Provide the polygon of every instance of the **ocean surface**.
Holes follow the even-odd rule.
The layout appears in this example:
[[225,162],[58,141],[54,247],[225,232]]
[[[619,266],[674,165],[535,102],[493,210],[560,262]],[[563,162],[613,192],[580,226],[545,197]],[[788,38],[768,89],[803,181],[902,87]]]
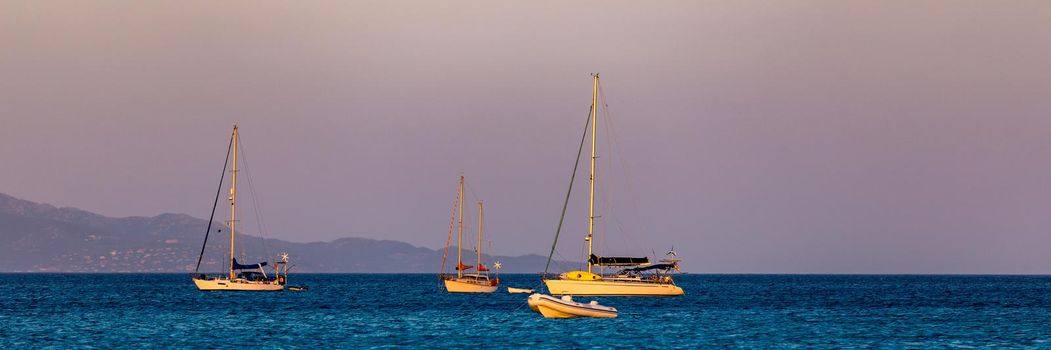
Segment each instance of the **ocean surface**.
[[[524,294],[497,293],[469,295],[444,293],[435,275],[292,274],[290,284],[308,284],[310,291],[262,293],[198,292],[185,274],[3,274],[0,286],[0,348],[347,348],[370,347],[454,348],[585,348],[589,347],[702,348],[1051,348],[1051,276],[745,275],[683,275],[676,277],[687,296],[674,298],[598,298],[600,303],[620,309],[617,319],[545,319],[527,308]],[[503,286],[532,287],[539,283],[536,275],[504,275]]]

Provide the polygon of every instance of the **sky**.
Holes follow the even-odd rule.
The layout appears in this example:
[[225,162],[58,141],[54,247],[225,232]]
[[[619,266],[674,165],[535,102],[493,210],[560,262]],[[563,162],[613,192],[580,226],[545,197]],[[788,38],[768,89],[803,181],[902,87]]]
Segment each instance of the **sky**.
[[[599,121],[597,250],[606,255],[661,255],[673,246],[690,273],[1051,273],[1051,36],[1051,4],[1039,1],[988,2],[984,1],[504,1],[308,1],[304,2],[204,1],[30,1],[0,0],[0,192],[35,201],[75,207],[110,216],[149,216],[171,212],[208,217],[232,124],[238,123],[267,237],[304,242],[351,236],[398,240],[435,249],[445,245],[458,175],[467,176],[469,210],[479,198],[485,201],[486,234],[496,255],[545,254],[550,247],[591,98],[591,73],[600,72],[607,110]],[[586,227],[586,180],[575,184],[557,257],[580,261]]]

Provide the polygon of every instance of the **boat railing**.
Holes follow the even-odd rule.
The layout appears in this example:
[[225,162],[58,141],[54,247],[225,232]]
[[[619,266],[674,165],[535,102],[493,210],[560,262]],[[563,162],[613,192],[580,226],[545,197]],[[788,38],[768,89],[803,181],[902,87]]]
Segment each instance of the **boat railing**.
[[618,275],[613,276],[603,276],[602,279],[603,280],[618,282],[648,283],[659,284],[674,284],[672,278],[669,276],[658,276],[658,275],[643,277],[636,276]]

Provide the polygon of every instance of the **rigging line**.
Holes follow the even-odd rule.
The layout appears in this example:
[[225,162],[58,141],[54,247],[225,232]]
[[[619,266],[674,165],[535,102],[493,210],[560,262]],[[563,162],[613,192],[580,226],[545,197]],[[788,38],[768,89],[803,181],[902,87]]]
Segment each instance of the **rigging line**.
[[[474,190],[472,186],[465,182],[465,187],[468,193],[469,192],[475,203],[482,201],[477,195]],[[471,217],[470,223],[476,222],[473,216],[470,216],[473,211],[465,211],[465,218]],[[471,241],[474,246],[474,251],[477,256],[479,246],[478,248],[477,242]],[[474,227],[469,224],[465,224],[465,229],[472,228]],[[474,231],[476,236],[477,238],[477,231]],[[472,230],[468,230],[469,233]]]
[[[475,217],[477,208],[476,203],[470,203],[469,198],[470,200],[469,193],[464,193],[465,199],[463,216],[463,220],[464,238],[467,239],[471,236],[474,228],[477,222]],[[466,192],[466,185],[465,187],[465,192]],[[464,242],[467,243],[472,243],[470,242]]]
[[[627,162],[625,161],[623,149],[619,141],[620,137],[613,119],[610,115],[608,105],[600,83],[600,95],[604,107],[603,111],[607,131],[611,136],[607,139],[612,139],[612,148],[611,153],[615,153],[615,158],[608,163],[612,166],[613,160],[618,161],[624,179],[624,183],[627,188],[628,204],[631,206],[630,211],[634,213],[638,219],[642,221],[642,227],[650,227],[649,222],[642,214],[638,207],[637,199],[639,198],[632,173],[628,169]],[[614,219],[622,232],[627,232],[622,222],[615,215]],[[628,246],[628,238],[638,238],[633,235],[624,235],[621,240],[625,246]],[[639,246],[637,239],[631,239],[632,246]]]
[[[602,166],[603,177],[608,180],[596,185],[598,194],[600,199],[597,204],[599,208],[596,215],[596,219],[605,217],[611,215],[615,216],[612,206],[612,193],[608,190],[609,184],[616,180],[615,173],[612,171],[611,162],[604,161]],[[609,252],[607,244],[609,232],[609,225],[605,224],[605,220],[597,220],[596,225],[598,225],[598,232],[593,239],[593,243],[599,247],[600,252]],[[608,106],[605,98],[604,89],[600,80],[597,87],[599,96],[598,107],[603,114],[604,122],[608,121]],[[610,143],[610,136],[603,138],[604,153],[613,153]],[[609,126],[605,122],[602,130],[609,136]],[[601,265],[600,270],[605,269]],[[600,110],[596,110],[597,115]],[[590,255],[586,258],[590,259]]]
[[[504,317],[502,321],[505,322],[511,318],[516,316],[515,313],[522,309],[523,305],[528,305],[528,301],[525,303],[520,304],[512,310]],[[538,288],[539,286],[533,288],[535,289],[540,289]],[[543,285],[542,281],[540,284]]]
[[[245,232],[249,232],[246,225],[240,225],[243,229],[240,239],[242,251],[241,254],[242,260],[248,260],[246,248],[248,244],[247,235]],[[249,170],[242,143],[239,136],[237,145],[240,151],[242,169],[238,172],[244,172],[248,178]],[[255,197],[251,190],[252,186],[249,186],[249,194],[253,201],[253,212],[255,207],[254,202]],[[259,230],[258,217],[254,223],[257,231]],[[247,263],[251,262],[245,261]]]
[[442,263],[439,272],[440,279],[443,275],[446,262],[449,252],[449,247],[451,243],[451,239],[452,233],[456,219],[456,211],[458,207],[459,199],[461,195],[458,189],[453,205],[447,238],[443,255]]
[[586,245],[582,245],[580,249],[580,257],[582,257],[581,262],[581,264],[579,270],[586,270],[587,268],[587,263],[589,262],[590,258],[591,257],[587,255],[587,247]]
[[[599,90],[602,113],[604,119],[603,128],[607,136],[603,139],[605,148],[608,154],[613,155],[620,156],[619,149],[615,149],[612,144],[617,140],[617,136],[612,129],[612,120],[609,114],[608,105],[604,94],[604,90],[600,83]],[[599,187],[603,196],[602,205],[605,213],[615,218],[619,215],[615,211],[615,207],[616,199],[614,198],[615,192],[606,190],[615,186],[604,185]],[[614,163],[615,157],[611,156],[609,161],[604,162],[606,173],[606,177],[610,179],[606,184],[614,184],[621,179],[615,176],[617,174],[614,170]],[[603,233],[607,232],[604,228]]]
[[[604,139],[606,148],[610,154],[616,154],[610,160],[604,163],[609,179],[608,183],[627,180],[626,171],[620,171],[624,174],[623,179],[613,174],[618,174],[614,169],[616,160],[621,159],[620,166],[624,166],[622,151],[619,146],[619,137],[616,133],[613,120],[609,113],[604,94],[601,95],[603,105],[604,129],[609,136]],[[627,237],[634,237],[620,219],[619,206],[617,206],[617,198],[613,198],[617,191],[608,190],[610,186],[601,186],[600,189],[603,196],[602,204],[605,213],[609,215],[613,225],[620,234],[616,236],[620,238],[621,244],[620,248],[625,249],[628,247],[639,245],[629,245]],[[609,251],[610,241],[609,233],[611,225],[605,223],[602,227],[603,236],[600,245],[607,252]]]
[[560,218],[556,230],[555,238],[552,245],[547,262],[546,263],[543,278],[546,278],[550,265],[552,256],[554,255],[561,229],[564,222],[565,214],[567,209],[575,178],[579,165],[582,152],[586,140],[588,128],[590,126],[591,118],[591,112],[596,106],[592,105],[589,109],[587,120],[578,150],[573,169],[561,212]]
[[563,255],[559,252],[556,251],[555,255],[556,259],[560,259],[561,260],[557,260],[553,259],[552,261],[556,264],[557,267],[563,267],[565,266],[558,261],[563,261],[563,262],[567,261],[571,261],[572,260],[568,258]]
[[[620,179],[613,170],[612,161],[604,161],[603,166],[606,181],[596,185],[598,194],[601,196],[598,202],[599,214],[597,219],[602,218],[596,223],[598,226],[598,235],[594,238],[596,243],[600,248],[603,253],[609,253],[609,247],[608,245],[611,228],[606,219],[611,216],[615,221],[619,215],[616,211],[614,195],[615,191],[610,190],[615,186],[609,184],[613,184]],[[613,149],[610,145],[610,136],[603,139],[606,153],[613,153]],[[608,120],[604,127],[604,131],[609,135]],[[621,230],[621,236],[623,236],[623,230]]]
[[232,135],[228,147],[228,152],[224,161],[224,165],[215,199],[213,203],[213,207],[211,211],[210,219],[206,229],[206,234],[194,272],[195,274],[198,273],[210,232],[211,227],[213,222],[216,209],[218,204],[218,200],[221,194],[226,171],[227,167],[229,164],[230,153],[233,145],[233,137]]
[[242,161],[246,175],[250,193],[252,198],[252,205],[253,211],[256,217],[256,225],[259,232],[264,254],[264,260],[266,260],[270,255],[266,242],[266,238],[268,235],[267,229],[262,217],[260,207],[258,203],[258,196],[254,186],[250,169],[247,159],[247,153],[240,138],[239,137],[238,142],[239,149],[241,150]]
[[[464,220],[464,231],[469,234],[473,231],[474,226],[473,226],[476,221],[473,215],[474,210],[464,210],[463,214]],[[482,200],[476,195],[472,187],[469,183],[465,181],[464,183],[465,193],[462,194],[466,200],[468,195],[468,193],[475,203]],[[473,239],[471,243],[474,247],[474,251],[477,255],[477,244]],[[477,234],[476,230],[474,234]]]
[[[598,191],[601,199],[598,203],[600,209],[596,211],[603,214],[596,216],[604,218],[607,216],[612,216],[616,220],[618,216],[615,205],[616,202],[613,197],[615,192],[609,190],[612,186],[607,185],[620,180],[616,176],[613,170],[613,158],[609,161],[603,162],[604,175],[607,180],[601,184],[596,185]],[[612,121],[609,116],[608,105],[604,93],[604,89],[600,80],[598,89],[599,95],[599,103],[604,119],[603,131],[609,136],[603,138],[603,143],[606,153],[615,153],[611,141],[614,135],[610,130]],[[594,238],[595,242],[600,248],[602,252],[609,252],[609,239],[610,225],[606,224],[602,221],[597,234]],[[619,225],[620,233],[626,233]],[[599,268],[604,270],[604,266]]]
[[470,194],[471,196],[474,200],[476,202],[482,200],[477,195],[473,189],[473,187],[469,184],[465,182],[465,187]]

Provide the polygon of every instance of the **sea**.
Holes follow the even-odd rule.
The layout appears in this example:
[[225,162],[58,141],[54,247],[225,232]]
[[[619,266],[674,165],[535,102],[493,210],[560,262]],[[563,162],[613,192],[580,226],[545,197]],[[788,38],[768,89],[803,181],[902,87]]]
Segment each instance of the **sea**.
[[[411,348],[554,348],[565,349],[592,348],[804,348],[808,349],[873,348],[1051,348],[1051,276],[831,275],[677,275],[676,280],[687,294],[679,298],[575,298],[618,308],[618,319],[546,319],[526,306],[527,294],[508,294],[504,288],[493,294],[445,294],[436,274],[292,274],[290,284],[310,287],[302,292],[202,292],[195,289],[188,274],[2,274],[0,286],[0,348],[104,348],[244,348],[248,349]],[[539,286],[538,275],[502,275],[502,285],[527,288]]]

